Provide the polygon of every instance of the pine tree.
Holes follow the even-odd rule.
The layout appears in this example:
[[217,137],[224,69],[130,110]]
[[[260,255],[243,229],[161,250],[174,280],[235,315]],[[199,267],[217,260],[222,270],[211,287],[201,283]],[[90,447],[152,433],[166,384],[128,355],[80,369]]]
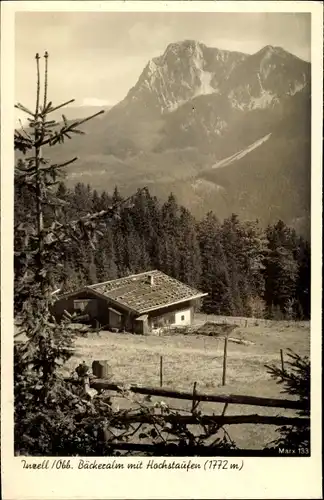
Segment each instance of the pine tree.
[[122,197],[120,194],[117,186],[115,186],[114,191],[112,197],[112,202],[113,204],[117,204],[121,202],[123,198]]
[[200,250],[196,232],[196,222],[188,210],[181,206],[180,211],[179,224],[178,228],[179,232],[178,239],[179,237],[179,265],[178,278],[185,283],[195,287],[199,286],[201,275],[201,267]]
[[92,206],[94,211],[97,212],[98,212],[104,209],[99,195],[97,190],[93,190],[92,195]]
[[[36,219],[36,206],[34,192],[32,186],[23,182],[23,179],[17,176],[15,180],[14,189],[14,216],[15,220],[20,223],[30,221],[32,224]],[[24,168],[24,162],[20,157],[17,162],[17,169],[19,170]]]
[[[17,104],[16,108],[29,114],[29,129],[16,130],[14,140],[15,150],[23,154],[25,159],[18,162],[15,171],[15,181],[22,189],[27,185],[33,197],[35,210],[31,221],[15,224],[15,241],[20,242],[20,246],[15,248],[15,313],[16,319],[28,338],[27,342],[15,346],[14,368],[15,398],[15,451],[28,455],[36,455],[59,453],[60,446],[68,434],[70,445],[78,447],[77,440],[70,439],[77,420],[69,420],[69,414],[75,410],[75,406],[71,407],[71,389],[61,377],[57,368],[71,356],[71,349],[74,333],[65,322],[57,323],[51,314],[52,292],[55,287],[55,271],[65,261],[66,249],[71,247],[71,242],[87,240],[91,246],[97,230],[96,225],[99,220],[110,218],[115,214],[112,209],[103,213],[94,214],[63,224],[55,218],[55,208],[62,203],[56,195],[60,169],[76,160],[53,165],[43,155],[43,147],[61,143],[73,133],[83,133],[77,128],[92,117],[70,123],[63,117],[63,126],[50,120],[48,115],[66,104],[55,106],[47,98],[48,56],[45,52],[44,96],[41,103],[39,55],[36,55],[37,83],[35,112],[31,111],[21,104]],[[45,213],[52,208],[52,223],[48,224]],[[76,403],[82,403],[81,398],[75,393],[74,398]],[[85,407],[85,417],[89,410]]]
[[230,278],[232,289],[232,296],[235,306],[236,314],[248,316],[252,315],[252,302],[263,295],[264,289],[264,261],[267,249],[267,241],[264,232],[258,227],[258,221],[240,222],[237,215],[233,214],[230,218],[224,220],[222,227],[222,243],[230,269]]
[[236,214],[232,214],[232,216],[224,220],[221,231],[222,239],[222,246],[224,250],[228,266],[229,277],[231,285],[231,295],[234,306],[235,315],[242,316],[247,315],[246,306],[248,302],[246,276],[243,271],[244,265],[244,258],[242,246],[242,235],[240,223]]
[[201,223],[199,224],[198,229],[201,257],[201,266],[202,270],[200,288],[209,294],[203,300],[203,309],[206,313],[232,315],[234,314],[234,306],[232,298],[232,293],[227,261],[226,256],[221,243],[221,230],[219,222],[213,213],[209,212]]
[[98,282],[97,276],[97,272],[94,254],[93,250],[90,254],[90,256],[87,268],[87,284],[94,284]]
[[297,258],[298,266],[298,274],[296,286],[296,299],[299,309],[297,312],[299,318],[304,319],[310,319],[310,283],[311,261],[311,257],[310,246],[308,242],[302,238],[300,238],[299,241]]
[[87,283],[79,268],[75,266],[75,262],[73,258],[66,255],[63,270],[59,280],[58,279],[57,288],[61,290],[62,293],[70,292],[81,288],[87,284]]
[[249,292],[253,298],[263,296],[265,286],[263,273],[264,267],[264,263],[267,253],[267,248],[268,242],[264,230],[259,227],[258,221],[248,221],[241,224],[242,249],[243,259],[243,269],[247,277]]
[[115,262],[117,269],[118,277],[124,277],[127,273],[126,269],[127,269],[125,253],[125,239],[123,230],[122,226],[122,222],[120,218],[116,218],[112,223],[113,244],[115,256]]
[[[288,353],[288,361],[286,361],[286,368],[283,370],[274,365],[266,366],[271,377],[277,384],[282,386],[282,393],[292,396],[300,402],[302,407],[297,413],[302,417],[310,417],[311,407],[311,366],[309,357],[302,357],[290,350]],[[299,453],[302,448],[305,453],[310,452],[310,418],[304,420],[303,425],[299,426],[284,426],[277,429],[279,437],[270,443],[267,447],[271,449],[285,448]]]
[[148,195],[147,198],[147,218],[148,222],[147,229],[147,235],[146,248],[150,261],[151,267],[155,269],[161,269],[161,243],[164,237],[162,230],[162,216],[160,206],[158,201],[156,197],[152,197],[147,190]]
[[113,201],[111,197],[108,195],[106,191],[103,191],[100,198],[101,210],[107,210],[113,205]]
[[291,300],[295,299],[298,274],[298,265],[295,257],[297,253],[295,232],[291,230],[280,220],[276,225],[267,227],[267,236],[269,243],[268,247],[269,251],[265,263],[265,299],[270,313],[276,306],[284,315],[291,307]]
[[71,215],[70,213],[71,197],[71,192],[66,186],[63,181],[60,181],[57,188],[56,195],[57,200],[59,204],[56,206],[55,215],[58,220],[63,223],[67,223]]
[[74,217],[83,216],[93,212],[93,206],[91,189],[90,185],[86,185],[82,183],[78,182],[74,187],[74,192],[72,209],[74,214]]
[[111,227],[108,224],[105,230],[104,230],[102,238],[100,240],[95,253],[95,260],[98,279],[102,282],[118,278],[118,271],[115,260],[115,254],[113,242],[113,236]]
[[176,279],[179,273],[179,252],[178,248],[179,242],[179,218],[178,220],[179,212],[179,208],[175,196],[171,193],[166,203],[162,206],[161,217],[162,222],[161,226],[163,238],[161,242],[161,249],[160,253],[161,257],[161,266],[163,271]]

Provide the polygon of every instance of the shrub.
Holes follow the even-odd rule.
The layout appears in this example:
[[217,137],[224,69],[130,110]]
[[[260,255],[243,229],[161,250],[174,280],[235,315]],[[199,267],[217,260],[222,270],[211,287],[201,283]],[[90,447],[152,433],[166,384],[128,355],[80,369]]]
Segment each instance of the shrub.
[[[310,361],[308,357],[301,357],[290,350],[287,354],[289,359],[285,364],[289,367],[284,369],[273,366],[267,366],[269,372],[271,376],[278,384],[283,386],[282,393],[294,396],[302,403],[303,408],[298,412],[300,416],[306,417],[310,417]],[[284,448],[288,450],[292,450],[303,453],[310,450],[310,430],[309,419],[305,419],[305,425],[300,427],[294,426],[283,426],[278,429],[279,437],[270,444],[270,448]]]

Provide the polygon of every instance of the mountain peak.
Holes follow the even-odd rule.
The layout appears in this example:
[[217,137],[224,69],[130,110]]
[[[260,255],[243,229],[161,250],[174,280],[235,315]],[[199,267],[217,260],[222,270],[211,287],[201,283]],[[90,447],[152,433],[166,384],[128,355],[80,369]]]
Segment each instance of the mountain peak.
[[291,59],[298,59],[298,58],[283,48],[279,46],[266,45],[266,46],[261,49],[256,53],[253,55],[258,56],[260,56],[269,58],[273,56],[276,56]]
[[191,99],[200,95],[206,95],[220,92],[220,88],[236,64],[243,60],[247,56],[240,53],[211,48],[200,42],[190,39],[170,43],[166,48],[163,54],[150,60],[144,69],[136,85],[128,95],[127,99],[137,100],[140,94],[153,102],[155,109],[162,113],[173,111]]
[[[281,48],[269,45],[252,55],[209,47],[194,40],[182,40],[168,45],[160,56],[148,61],[138,81],[123,100],[101,118],[91,123],[91,135],[74,138],[72,155],[86,156],[85,163],[72,172],[74,177],[95,180],[97,188],[103,186],[105,179],[119,185],[129,193],[144,184],[154,188],[156,195],[163,197],[171,191],[175,191],[181,202],[187,204],[198,213],[212,209],[221,218],[235,212],[246,218],[258,217],[267,224],[276,218],[296,219],[308,215],[309,189],[308,190],[310,147],[310,65]],[[291,200],[290,206],[286,205],[286,199]],[[216,164],[220,168],[210,168]]]
[[273,52],[275,51],[275,47],[271,45],[267,45],[263,47],[259,52]]
[[193,39],[185,39],[168,44],[165,50],[161,55],[150,60],[144,69],[137,83],[129,92],[123,105],[132,102],[131,107],[137,115],[146,116],[149,121],[155,116],[172,112],[192,99],[201,96],[212,94],[228,95],[232,107],[241,110],[275,106],[283,95],[296,93],[304,88],[308,80],[308,64],[292,55],[281,47],[267,45],[253,55],[213,48]]
[[178,53],[182,51],[187,50],[189,54],[202,47],[205,47],[205,45],[195,40],[191,39],[186,39],[179,41],[170,43],[166,48],[164,54],[165,55],[171,52],[176,53]]

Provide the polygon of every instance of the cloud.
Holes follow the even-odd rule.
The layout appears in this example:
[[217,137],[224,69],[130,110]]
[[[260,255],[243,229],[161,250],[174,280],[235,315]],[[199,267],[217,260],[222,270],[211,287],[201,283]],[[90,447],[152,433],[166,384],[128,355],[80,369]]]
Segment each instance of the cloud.
[[49,66],[49,94],[54,103],[74,98],[83,106],[92,105],[102,106],[122,100],[129,90],[136,82],[149,59],[161,55],[169,43],[191,38],[200,41],[210,46],[249,53],[257,52],[265,45],[279,45],[302,58],[310,60],[310,19],[308,14],[220,13],[175,13],[165,12],[99,13],[59,12],[53,13],[21,12],[16,16],[15,43],[16,47],[15,74],[16,99],[27,106],[33,105],[35,92],[35,53],[48,50],[50,55]]
[[137,49],[139,53],[151,54],[152,52],[163,51],[169,42],[174,39],[174,30],[171,22],[164,24],[160,22],[154,22],[151,24],[146,23],[142,21],[143,22],[137,22],[129,29],[128,33],[129,43],[132,50]]
[[99,99],[95,97],[87,97],[85,98],[84,98],[80,106],[91,106],[96,107],[96,106],[100,107],[103,106],[109,106],[113,105],[112,103],[107,100],[101,99]]

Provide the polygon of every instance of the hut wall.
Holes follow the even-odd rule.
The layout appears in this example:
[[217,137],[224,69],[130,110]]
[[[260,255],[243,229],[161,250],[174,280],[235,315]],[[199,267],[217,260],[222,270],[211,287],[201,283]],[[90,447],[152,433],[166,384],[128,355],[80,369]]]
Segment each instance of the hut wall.
[[146,314],[135,319],[134,320],[133,325],[134,323],[133,329],[134,333],[145,335],[149,334],[150,330],[148,321],[148,317]]
[[189,325],[192,323],[194,316],[194,301],[188,301],[183,303],[174,305],[156,310],[148,313],[149,317],[149,324],[151,329],[168,326],[169,325]]
[[108,299],[106,300],[91,294],[87,291],[82,291],[65,298],[58,299],[52,306],[52,311],[57,320],[61,319],[65,309],[72,315],[76,313],[90,316],[90,321],[98,321],[100,325],[104,326],[108,329],[113,328],[123,331],[127,331],[142,334],[147,334],[153,329],[163,327],[170,325],[189,325],[193,322],[194,316],[194,312],[196,305],[196,301],[189,301],[161,308],[147,313],[145,321],[140,321],[132,315],[127,313],[121,308],[119,309],[118,304],[110,304]]
[[[62,319],[64,311],[65,310],[72,315],[76,313],[81,315],[90,315],[90,321],[97,321],[102,325],[109,325],[112,317],[110,308],[109,301],[100,298],[85,291],[83,291],[65,298],[58,299],[52,306],[52,312],[58,321]],[[116,321],[114,317],[113,323],[115,328]]]

